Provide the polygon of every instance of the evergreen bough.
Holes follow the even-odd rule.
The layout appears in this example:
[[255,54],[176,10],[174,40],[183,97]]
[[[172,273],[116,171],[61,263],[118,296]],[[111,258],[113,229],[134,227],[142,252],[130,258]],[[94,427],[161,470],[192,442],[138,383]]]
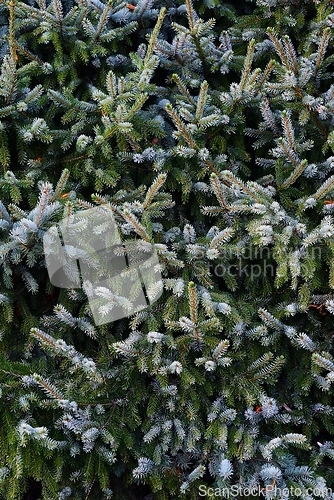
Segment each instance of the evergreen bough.
[[[0,493],[4,500],[19,500],[33,483],[41,500],[74,499],[183,498],[197,500],[205,489],[257,488],[268,500],[276,487],[302,499],[329,498],[334,482],[333,402],[334,226],[334,163],[333,2],[326,0],[259,0],[240,3],[239,7],[216,0],[191,1],[53,0],[0,0],[0,151],[1,175],[0,306],[1,360]],[[110,324],[95,326],[84,290],[55,288],[49,281],[43,250],[43,236],[50,227],[71,213],[101,205],[111,210],[124,239],[150,242],[158,252],[164,284],[163,297],[141,312]]]

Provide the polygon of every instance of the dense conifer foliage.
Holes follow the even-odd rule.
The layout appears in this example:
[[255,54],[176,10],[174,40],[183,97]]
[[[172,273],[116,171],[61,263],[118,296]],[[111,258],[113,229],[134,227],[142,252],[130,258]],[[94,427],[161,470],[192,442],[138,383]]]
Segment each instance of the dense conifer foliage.
[[[0,0],[0,343],[0,496],[5,500],[32,498],[44,500],[200,499],[211,495],[243,497],[249,492],[269,498],[333,498],[334,484],[333,318],[334,312],[334,79],[334,3],[328,0],[255,0],[237,3],[218,0],[137,0],[130,3],[120,0]],[[50,282],[43,243],[46,232],[66,217],[98,206],[112,213],[123,241],[152,246],[159,259],[164,293],[144,309],[112,322],[96,325],[85,288],[58,288]],[[88,265],[94,266],[93,256],[85,255]],[[154,283],[146,294],[155,297]]]

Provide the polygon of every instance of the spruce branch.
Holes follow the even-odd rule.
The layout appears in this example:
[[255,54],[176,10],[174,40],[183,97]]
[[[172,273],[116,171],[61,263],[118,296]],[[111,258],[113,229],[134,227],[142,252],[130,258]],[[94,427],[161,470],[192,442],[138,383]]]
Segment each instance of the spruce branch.
[[[334,143],[331,132],[334,91],[331,79],[333,16],[328,1],[301,0],[297,2],[256,0],[249,15],[245,6],[230,7],[215,0],[205,0],[197,14],[195,1],[170,2],[158,13],[164,2],[109,0],[0,0],[0,161],[4,172],[0,184],[0,334],[1,346],[0,395],[2,399],[0,442],[0,497],[13,500],[26,496],[27,477],[41,482],[41,497],[102,499],[136,496],[134,481],[145,483],[145,491],[160,500],[184,491],[187,498],[197,498],[199,482],[209,488],[236,484],[268,493],[291,484],[301,489],[331,485],[331,471],[325,462],[333,458],[333,444],[320,437],[332,433],[334,362],[331,353],[334,273],[333,158],[326,154]],[[57,289],[48,281],[41,239],[52,224],[100,205],[111,212],[124,245],[119,257],[134,244],[134,261],[153,248],[159,259],[156,269],[162,271],[163,297],[153,303],[161,282],[133,283],[128,292],[117,295],[124,283],[123,272],[109,278],[115,294],[100,286],[97,307],[106,296],[106,310],[119,300],[127,311],[143,291],[150,303],[147,308],[106,325],[94,326],[87,289]],[[102,278],[109,274],[108,253],[100,268],[92,248],[87,263]],[[107,221],[94,228],[104,242],[112,240]],[[14,5],[14,45],[10,45],[10,1]],[[215,19],[210,19],[210,6],[214,8]]]
[[204,80],[201,85],[199,94],[197,102],[196,111],[195,117],[197,121],[200,121],[202,117],[204,109],[205,106],[207,101],[208,83]]
[[284,65],[288,70],[292,69],[284,49],[281,42],[278,37],[277,34],[273,28],[267,28],[267,33],[269,37],[272,42],[277,53],[280,57],[282,62]]
[[249,43],[242,73],[241,77],[240,84],[239,84],[241,92],[244,90],[248,80],[252,64],[255,47],[255,39],[252,39]]
[[171,105],[168,102],[165,107],[165,109],[169,116],[171,117],[177,128],[181,133],[184,137],[189,145],[189,146],[195,150],[197,150],[196,142],[194,140],[189,133],[186,128],[186,126],[178,115],[173,109]]
[[262,89],[262,88],[264,84],[268,79],[269,76],[274,69],[276,64],[276,61],[273,59],[268,62],[258,83],[259,88]]
[[328,45],[329,42],[331,38],[331,32],[330,27],[326,27],[323,32],[321,39],[320,39],[318,48],[316,61],[315,66],[316,72],[320,72],[319,71],[323,62],[324,58]]
[[279,137],[277,141],[279,145],[279,149],[283,152],[287,159],[297,168],[300,162],[300,160],[298,156],[294,150],[286,142],[283,137]]
[[218,177],[214,172],[210,176],[210,183],[213,190],[218,200],[220,205],[224,210],[228,210],[229,208],[224,195],[222,191],[222,187]]
[[225,339],[226,340],[222,340],[213,351],[212,354],[212,358],[217,362],[219,359],[220,358],[225,355],[230,345],[230,344],[229,340]]
[[51,197],[49,201],[51,203],[58,199],[62,194],[65,188],[65,187],[70,175],[70,171],[68,169],[64,169],[55,188],[54,193]]
[[270,108],[270,102],[268,98],[264,99],[264,102],[261,102],[260,107],[261,113],[265,122],[266,123],[267,123],[274,133],[276,137],[280,137],[280,133],[275,121],[275,118]]
[[145,66],[148,65],[149,61],[150,60],[154,50],[160,30],[167,12],[167,10],[164,6],[160,10],[158,18],[156,23],[149,40],[149,45],[148,45],[144,61]]
[[189,300],[189,308],[191,321],[192,321],[194,325],[197,325],[198,319],[198,297],[195,286],[194,282],[189,282],[188,286]]
[[8,6],[9,4],[9,42],[11,58],[13,62],[14,65],[16,65],[17,58],[16,49],[16,44],[15,29],[14,25],[15,21],[15,14],[16,0],[10,0]]
[[295,148],[295,141],[294,132],[291,121],[289,113],[285,110],[282,113],[282,122],[284,133],[288,141],[289,146],[293,151]]
[[143,210],[147,209],[150,204],[151,204],[152,200],[164,184],[165,183],[167,178],[167,174],[159,174],[147,192],[145,199],[143,203]]
[[188,21],[191,34],[193,32],[195,25],[195,15],[193,7],[192,0],[186,0],[186,4]]
[[[3,62],[1,66],[0,83],[0,94],[6,98],[6,105],[10,104],[15,96],[17,91],[17,72],[15,59],[8,55],[3,58]],[[9,114],[13,108],[8,108]],[[6,116],[7,113],[3,115]]]
[[37,385],[40,386],[47,395],[56,400],[62,400],[66,399],[64,397],[52,383],[47,379],[36,373],[35,372],[32,376]]
[[121,213],[122,217],[128,222],[129,222],[139,236],[141,236],[145,241],[150,242],[150,237],[147,233],[144,227],[138,220],[135,215],[131,213],[127,210],[123,210]]
[[104,9],[100,17],[99,22],[96,29],[95,34],[94,42],[95,44],[99,42],[101,37],[102,32],[106,24],[106,22],[110,14],[110,12],[112,8],[112,4],[111,2],[107,2],[107,3],[104,7]]
[[194,106],[195,102],[193,97],[190,94],[185,84],[181,79],[178,74],[174,73],[171,78],[173,82],[175,82],[179,89],[182,93],[185,98],[191,106]]
[[278,186],[278,189],[281,190],[285,189],[294,183],[302,174],[305,170],[308,165],[308,164],[307,160],[302,160],[298,166],[297,164],[297,166],[287,179],[286,179],[282,185]]
[[311,196],[316,200],[318,200],[322,198],[330,193],[334,190],[334,175],[330,177],[324,182],[324,184]]
[[261,198],[255,193],[259,191],[255,189],[254,190],[255,184],[254,182],[253,185],[253,189],[252,189],[240,179],[231,172],[227,170],[224,170],[221,174],[221,178],[224,183],[229,187],[234,184],[238,186],[242,191],[248,195],[254,200],[258,203],[262,203],[263,199],[263,197],[261,201]]
[[285,52],[286,50],[287,57],[290,63],[290,66],[292,70],[296,76],[298,75],[297,58],[297,56],[294,48],[288,35],[283,36],[283,45],[285,48]]
[[51,4],[54,11],[56,15],[58,23],[60,27],[60,29],[62,29],[63,21],[63,6],[60,0],[52,0],[52,2]]

